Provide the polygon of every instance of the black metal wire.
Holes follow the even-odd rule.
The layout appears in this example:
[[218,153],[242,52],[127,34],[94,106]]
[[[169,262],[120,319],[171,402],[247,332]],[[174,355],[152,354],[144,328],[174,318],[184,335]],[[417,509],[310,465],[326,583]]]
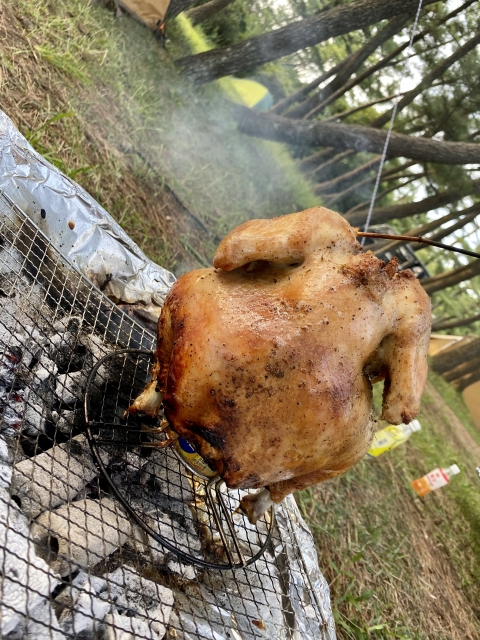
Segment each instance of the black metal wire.
[[[269,508],[270,520],[267,535],[258,552],[248,559],[243,558],[234,530],[234,526],[224,501],[219,492],[219,478],[213,478],[207,485],[207,495],[217,528],[222,540],[229,563],[220,563],[207,561],[185,552],[163,536],[153,530],[126,498],[113,481],[102,460],[99,445],[119,446],[128,448],[131,444],[124,442],[118,443],[112,440],[104,439],[98,440],[93,432],[93,427],[104,426],[117,426],[124,430],[135,431],[141,433],[142,429],[109,422],[102,422],[91,418],[90,404],[92,391],[98,371],[111,359],[123,355],[148,356],[153,358],[153,352],[145,350],[128,348],[119,350],[107,355],[96,363],[89,375],[85,386],[84,409],[87,436],[94,458],[102,473],[116,497],[129,514],[142,529],[163,546],[177,555],[186,562],[212,569],[223,570],[239,569],[255,563],[265,552],[270,542],[274,525],[274,507]],[[235,563],[223,531],[222,522],[210,493],[212,487],[215,487],[216,496],[221,508],[229,531],[241,561]],[[188,469],[193,470],[188,464],[184,464]],[[177,455],[178,459],[183,463],[183,459]]]

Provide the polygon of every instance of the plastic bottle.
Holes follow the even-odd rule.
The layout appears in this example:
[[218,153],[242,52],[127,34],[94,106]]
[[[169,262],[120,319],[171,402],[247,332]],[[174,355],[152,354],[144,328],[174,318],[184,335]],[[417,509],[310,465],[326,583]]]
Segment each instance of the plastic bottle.
[[434,490],[436,490],[448,484],[452,476],[460,473],[459,467],[455,464],[454,464],[447,468],[437,468],[424,476],[411,482],[414,490],[420,497],[425,495]]
[[421,426],[418,420],[413,420],[409,425],[403,424],[397,426],[393,425],[390,425],[376,432],[370,448],[367,454],[367,457],[376,458],[385,452],[394,448],[407,441],[412,433],[420,430]]

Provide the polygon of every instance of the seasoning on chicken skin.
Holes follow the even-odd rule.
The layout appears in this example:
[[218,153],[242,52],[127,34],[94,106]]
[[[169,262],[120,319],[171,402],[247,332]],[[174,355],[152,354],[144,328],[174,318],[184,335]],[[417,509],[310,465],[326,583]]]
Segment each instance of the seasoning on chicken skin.
[[236,228],[221,241],[214,258],[214,268],[195,270],[180,277],[167,296],[160,319],[152,382],[129,409],[156,415],[161,402],[172,430],[194,444],[201,455],[231,488],[266,488],[242,501],[243,509],[253,523],[273,502],[278,503],[289,493],[344,473],[365,455],[372,440],[374,420],[372,414],[372,378],[385,377],[382,418],[394,424],[408,423],[417,415],[426,378],[431,315],[430,300],[411,271],[398,272],[395,259],[387,265],[369,252],[363,253],[352,227],[339,215],[320,206],[306,211],[272,219],[250,221]]

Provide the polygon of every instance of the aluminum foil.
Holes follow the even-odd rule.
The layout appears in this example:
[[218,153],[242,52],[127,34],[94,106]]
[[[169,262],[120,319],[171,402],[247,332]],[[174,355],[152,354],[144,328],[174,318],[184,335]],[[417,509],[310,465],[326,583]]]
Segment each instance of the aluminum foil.
[[[19,132],[8,117],[0,110],[0,187],[16,205],[22,208],[66,258],[83,274],[115,301],[130,304],[142,303],[151,312],[159,311],[166,294],[175,281],[173,274],[150,261],[113,219],[87,192],[39,155]],[[276,510],[277,525],[281,544],[267,553],[273,555],[278,566],[278,596],[284,604],[278,610],[284,609],[291,632],[284,640],[335,640],[336,636],[328,585],[320,570],[312,535],[301,515],[293,496],[288,496]],[[221,610],[206,598],[202,602],[202,617],[212,624],[218,617],[223,623],[202,637],[217,640],[228,640],[220,630],[230,628],[229,637],[238,640],[248,640],[239,612]],[[278,640],[277,628],[273,619],[266,627],[263,637]],[[185,640],[199,637],[198,621],[191,619],[192,633],[185,633]],[[233,593],[238,590],[233,573],[229,588]],[[189,615],[181,613],[183,626],[188,629]]]
[[[67,259],[109,297],[116,302],[131,304],[138,303],[149,306],[160,308],[167,292],[176,280],[172,273],[150,261],[114,220],[86,191],[38,154],[20,133],[5,113],[0,110],[0,187],[12,201],[30,217]],[[150,308],[154,316],[156,309]]]
[[334,620],[331,609],[329,585],[320,570],[312,534],[301,515],[293,495],[288,495],[276,512],[276,519],[278,528],[288,560],[287,564],[289,576],[289,591],[288,595],[294,614],[295,628],[293,634],[293,640],[335,640],[336,636]]

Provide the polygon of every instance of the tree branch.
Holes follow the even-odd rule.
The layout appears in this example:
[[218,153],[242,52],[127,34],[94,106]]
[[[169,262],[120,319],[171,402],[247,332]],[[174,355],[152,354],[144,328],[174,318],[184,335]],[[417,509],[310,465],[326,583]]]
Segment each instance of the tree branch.
[[457,319],[446,321],[434,322],[432,325],[432,331],[438,331],[446,330],[465,326],[469,326],[475,322],[480,321],[480,314],[461,319]]
[[365,45],[356,51],[348,58],[347,63],[335,76],[331,82],[305,101],[285,114],[287,117],[296,118],[301,118],[305,116],[320,103],[322,103],[347,82],[350,77],[360,68],[368,57],[380,46],[391,38],[403,28],[410,16],[406,15],[401,15],[391,19],[384,28],[379,30],[377,34],[366,42]]

